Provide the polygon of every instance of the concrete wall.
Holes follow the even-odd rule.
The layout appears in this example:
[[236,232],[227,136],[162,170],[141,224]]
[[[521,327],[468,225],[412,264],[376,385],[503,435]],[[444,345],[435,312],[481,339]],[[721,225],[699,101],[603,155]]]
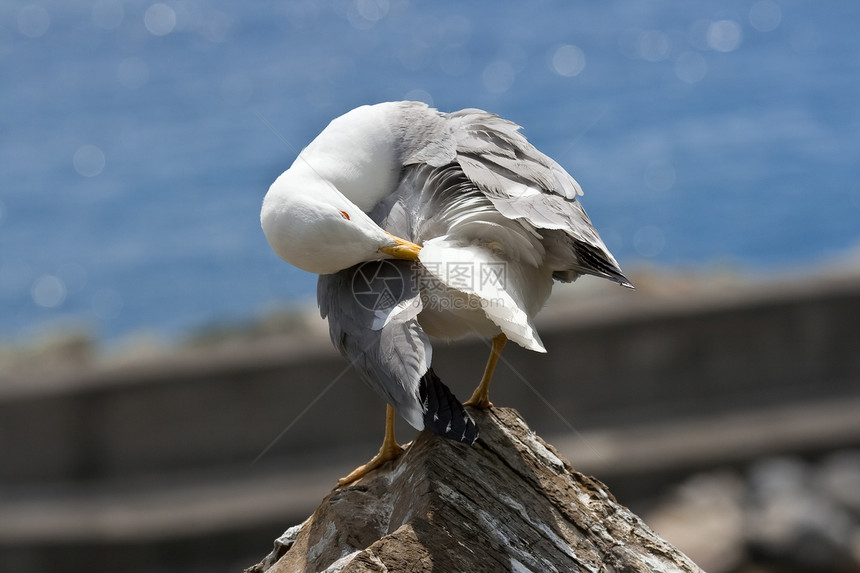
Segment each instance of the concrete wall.
[[[578,303],[555,302],[540,327],[548,355],[531,353],[509,344],[494,381],[492,398],[496,404],[516,407],[539,434],[548,435],[579,430],[709,414],[776,403],[860,394],[860,281],[852,279],[773,287],[764,286],[684,296],[638,293]],[[354,374],[323,337],[309,335],[301,340],[271,340],[193,352],[145,365],[105,368],[49,380],[16,379],[0,380],[0,485],[92,481],[200,468],[248,464],[283,431],[266,456],[267,461],[308,459],[325,450],[378,441],[382,430],[384,405]],[[482,340],[436,346],[434,358],[436,371],[462,399],[468,396],[481,373],[488,349]],[[411,431],[404,426],[401,434],[408,439]]]

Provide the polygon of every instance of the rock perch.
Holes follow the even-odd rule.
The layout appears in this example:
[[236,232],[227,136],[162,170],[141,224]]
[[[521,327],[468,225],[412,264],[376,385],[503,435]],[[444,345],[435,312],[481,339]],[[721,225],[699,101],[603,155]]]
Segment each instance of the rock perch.
[[332,573],[397,572],[533,572],[538,573],[580,571],[701,571],[691,560],[657,535],[639,518],[617,502],[602,482],[579,473],[550,446],[532,432],[514,409],[497,408],[486,411],[471,410],[482,434],[471,448],[422,431],[404,455],[348,487],[333,490],[305,522],[289,529],[275,543],[274,552],[245,573],[327,572]]

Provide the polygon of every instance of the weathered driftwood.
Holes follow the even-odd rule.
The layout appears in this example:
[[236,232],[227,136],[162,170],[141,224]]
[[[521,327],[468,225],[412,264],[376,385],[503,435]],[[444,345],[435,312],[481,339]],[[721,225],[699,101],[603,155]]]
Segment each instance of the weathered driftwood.
[[639,518],[617,502],[602,482],[577,472],[554,449],[533,433],[514,410],[498,408],[487,411],[472,411],[482,435],[472,448],[422,432],[401,458],[348,487],[334,490],[305,522],[288,530],[275,544],[274,552],[246,573],[339,572],[461,572],[676,571],[701,571],[692,561],[654,533]]

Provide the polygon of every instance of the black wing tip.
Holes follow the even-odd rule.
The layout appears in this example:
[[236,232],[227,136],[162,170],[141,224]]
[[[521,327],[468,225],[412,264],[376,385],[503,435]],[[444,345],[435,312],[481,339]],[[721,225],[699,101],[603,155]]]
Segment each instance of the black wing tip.
[[623,287],[631,289],[635,289],[635,287],[631,281],[624,275],[619,272],[612,272],[614,273],[604,275],[603,277]]
[[576,270],[583,273],[593,275],[607,279],[627,288],[635,288],[630,280],[623,274],[615,261],[599,248],[584,242],[578,241],[574,241],[574,251],[578,261],[578,267]]
[[623,287],[631,289],[635,289],[635,287],[631,281],[623,274],[622,275],[621,269],[616,266],[614,271],[607,276],[608,279],[614,282]]
[[455,441],[471,445],[478,438],[478,427],[459,401],[435,373],[431,367],[420,380],[419,387],[419,396],[422,405],[425,429],[433,433]]

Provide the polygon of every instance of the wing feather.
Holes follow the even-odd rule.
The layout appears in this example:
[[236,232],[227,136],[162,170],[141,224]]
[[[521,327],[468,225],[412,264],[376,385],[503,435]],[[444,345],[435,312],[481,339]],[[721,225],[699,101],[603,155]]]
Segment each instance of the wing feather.
[[451,439],[472,443],[478,434],[475,425],[458,400],[431,370],[432,346],[416,318],[423,308],[411,263],[404,261],[381,260],[361,264],[330,275],[320,275],[318,283],[318,299],[321,315],[327,319],[333,344],[354,366],[366,383],[392,405],[399,414],[417,429],[427,429]]
[[561,166],[531,145],[521,133],[517,124],[480,110],[463,110],[445,116],[456,144],[456,160],[467,177],[476,184],[502,214],[509,218],[527,222],[537,229],[562,231],[567,237],[561,240],[557,237],[544,243],[556,246],[556,252],[550,253],[549,258],[562,266],[553,269],[556,278],[570,280],[583,273],[597,275],[627,286],[632,286],[596,231],[577,197],[582,195],[581,187]]

